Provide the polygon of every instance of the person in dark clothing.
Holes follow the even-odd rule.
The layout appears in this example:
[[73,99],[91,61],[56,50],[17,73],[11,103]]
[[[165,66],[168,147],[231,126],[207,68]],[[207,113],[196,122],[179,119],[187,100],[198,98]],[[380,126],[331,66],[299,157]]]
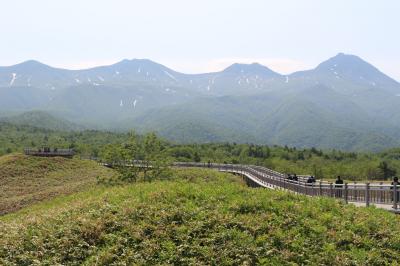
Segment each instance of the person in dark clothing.
[[298,181],[298,178],[296,174],[293,175],[293,180],[296,181]]
[[211,166],[211,161],[209,159],[208,164],[208,168],[212,167]]
[[288,174],[288,180],[293,180],[293,178],[291,174]]
[[[391,190],[394,189],[394,185],[397,184],[396,189],[397,187],[397,203],[400,199],[400,193],[399,189],[400,189],[398,186],[399,185],[399,181],[397,176],[395,176],[394,178],[393,176],[393,181],[391,183]],[[392,201],[394,201],[394,193],[392,193]]]
[[337,176],[337,178],[335,182],[335,193],[336,197],[341,197],[342,195],[342,191],[344,182],[343,181],[340,176]]
[[309,186],[310,185],[315,182],[315,181],[313,176],[309,176],[306,182]]
[[344,182],[339,175],[338,177],[337,175],[337,178],[335,182],[335,186],[336,185],[335,187],[342,187],[342,186],[344,183]]

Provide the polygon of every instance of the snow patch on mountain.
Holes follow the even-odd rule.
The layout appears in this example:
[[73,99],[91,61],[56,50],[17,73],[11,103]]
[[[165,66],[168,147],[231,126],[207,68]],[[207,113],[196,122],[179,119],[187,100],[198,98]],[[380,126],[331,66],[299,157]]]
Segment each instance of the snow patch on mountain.
[[168,76],[175,81],[178,81],[172,74],[167,71],[164,70],[164,73]]
[[12,78],[9,84],[10,87],[13,85],[17,77],[17,74],[16,73],[12,73]]

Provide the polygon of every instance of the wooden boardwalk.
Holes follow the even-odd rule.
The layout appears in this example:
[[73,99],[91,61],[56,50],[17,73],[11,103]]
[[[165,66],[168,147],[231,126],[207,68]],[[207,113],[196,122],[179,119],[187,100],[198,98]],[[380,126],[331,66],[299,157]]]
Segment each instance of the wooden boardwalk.
[[71,149],[57,149],[43,148],[41,149],[24,149],[24,153],[25,155],[43,157],[61,157],[72,158],[75,154],[73,150]]
[[285,190],[300,194],[311,196],[323,196],[330,197],[342,200],[346,203],[351,203],[357,206],[373,206],[380,208],[396,213],[400,213],[399,205],[400,193],[400,186],[380,183],[345,183],[342,185],[336,185],[332,183],[319,181],[312,183],[306,183],[307,176],[301,177],[296,181],[287,179],[286,175],[261,166],[247,165],[219,164],[189,163],[175,163],[174,166],[181,167],[203,167],[216,169],[220,171],[229,172],[244,175],[248,180],[249,185],[263,187],[270,189],[276,189]]
[[[246,179],[248,185],[254,187],[262,187],[270,189],[276,189],[290,191],[299,194],[310,196],[321,196],[330,197],[342,200],[346,203],[351,203],[357,206],[369,206],[373,205],[380,208],[396,213],[400,213],[399,205],[400,193],[400,186],[380,183],[345,183],[342,185],[336,185],[330,182],[326,182],[318,181],[314,183],[307,183],[308,176],[300,176],[298,181],[289,180],[285,174],[260,166],[250,165],[228,164],[203,163],[185,162],[178,162],[171,165],[174,167],[186,167],[209,168],[241,175]],[[131,161],[133,162],[114,163],[101,163],[102,165],[107,166],[119,165],[144,167],[146,164],[140,161]]]

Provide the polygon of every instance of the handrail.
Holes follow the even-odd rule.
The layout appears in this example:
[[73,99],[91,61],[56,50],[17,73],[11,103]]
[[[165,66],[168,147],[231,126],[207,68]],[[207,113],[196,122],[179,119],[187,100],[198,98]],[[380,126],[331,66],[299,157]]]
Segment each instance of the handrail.
[[[308,176],[299,176],[299,181],[287,179],[286,175],[262,166],[234,164],[202,163],[200,162],[176,162],[171,164],[174,167],[190,167],[209,168],[216,169],[220,171],[236,173],[242,174],[259,186],[271,189],[280,189],[310,196],[325,196],[340,199],[346,202],[354,202],[365,203],[367,207],[371,204],[377,204],[392,205],[394,210],[397,210],[400,197],[400,188],[399,184],[366,183],[355,183],[333,184],[332,182],[320,181],[312,183],[306,183]],[[135,160],[136,161],[114,162],[115,165],[135,166],[146,167],[152,163],[146,162]],[[112,167],[112,164],[105,164]]]
[[50,157],[55,156],[62,156],[71,157],[75,155],[75,153],[73,149],[62,149],[54,148],[52,149],[48,148],[38,149],[26,148],[25,147],[24,152],[25,155],[36,156]]

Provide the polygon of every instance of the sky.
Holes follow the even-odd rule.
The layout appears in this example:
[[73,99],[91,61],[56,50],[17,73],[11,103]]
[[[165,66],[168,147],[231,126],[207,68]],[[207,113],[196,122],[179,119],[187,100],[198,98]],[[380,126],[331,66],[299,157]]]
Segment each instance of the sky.
[[315,67],[319,63],[341,52],[358,55],[392,77],[400,81],[400,1],[396,0],[278,0],[197,0],[34,0],[0,0],[0,65],[12,65],[30,59],[34,59],[53,66],[74,69],[78,69],[111,64],[124,59],[147,58],[184,73],[194,73],[218,71],[236,62],[241,63],[259,62],[283,74]]

